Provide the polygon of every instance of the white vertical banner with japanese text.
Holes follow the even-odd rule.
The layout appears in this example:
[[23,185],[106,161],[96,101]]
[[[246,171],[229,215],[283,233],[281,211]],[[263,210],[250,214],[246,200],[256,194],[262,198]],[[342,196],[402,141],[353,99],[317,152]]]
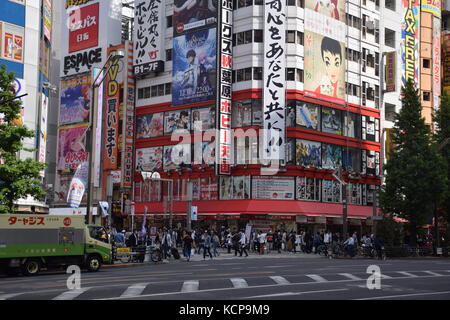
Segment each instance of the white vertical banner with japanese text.
[[231,151],[232,147],[231,126],[232,89],[232,58],[233,14],[233,0],[220,0],[218,35],[218,53],[219,65],[218,69],[219,91],[217,94],[218,107],[220,108],[218,113],[219,119],[218,127],[219,133],[218,172],[219,175],[231,175]]
[[134,53],[133,60],[134,72],[136,76],[144,75],[153,72],[159,72],[164,71],[165,49],[164,51],[165,25],[165,1],[157,0],[135,0],[135,6],[134,29],[133,35],[134,43]]
[[285,97],[286,83],[285,79],[286,57],[285,47],[286,29],[286,2],[283,0],[265,0],[264,5],[264,55],[263,100],[264,130],[263,139],[262,158],[268,160],[284,160],[285,156]]
[[[97,106],[97,123],[95,135],[95,143],[94,164],[94,187],[98,188],[100,185],[101,158],[102,142],[102,134],[103,112],[103,83],[101,83],[96,92],[97,94],[96,100]],[[93,68],[93,80],[100,74],[101,70],[100,68]],[[102,76],[99,76],[97,83],[99,82]]]

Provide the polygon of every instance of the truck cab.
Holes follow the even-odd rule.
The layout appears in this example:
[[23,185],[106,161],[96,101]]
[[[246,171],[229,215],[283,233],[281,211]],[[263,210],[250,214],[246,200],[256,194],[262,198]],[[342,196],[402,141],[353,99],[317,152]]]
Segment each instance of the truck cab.
[[[95,264],[99,262],[108,263],[108,264],[112,262],[112,247],[109,236],[104,227],[93,225],[87,225],[85,235],[86,236],[85,243],[85,254],[88,256],[96,255],[96,254],[100,256],[100,262],[93,261]],[[90,266],[94,268],[96,266]]]

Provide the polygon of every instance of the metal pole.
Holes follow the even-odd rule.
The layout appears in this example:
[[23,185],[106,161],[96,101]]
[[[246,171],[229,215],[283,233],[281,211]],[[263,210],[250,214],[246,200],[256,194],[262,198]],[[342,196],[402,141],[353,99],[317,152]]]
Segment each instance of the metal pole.
[[170,194],[170,199],[169,197],[170,205],[170,229],[172,229],[173,213],[173,181],[171,181],[169,182]]
[[341,184],[342,191],[343,195],[343,232],[342,239],[345,240],[346,240],[345,238],[347,234],[348,230],[347,219],[347,186],[343,184]]
[[113,189],[113,183],[112,176],[110,173],[107,177],[107,190],[106,194],[107,200],[109,207],[109,212],[110,210],[108,217],[108,225],[111,229],[111,221],[112,207]]
[[94,114],[96,114],[95,95],[95,89],[96,85],[94,81],[91,85],[91,105],[89,117],[89,125],[87,137],[87,141],[88,161],[89,166],[88,173],[88,184],[87,205],[86,218],[85,220],[86,224],[89,224],[91,220],[91,209],[93,201],[93,183],[92,179],[94,167],[93,154],[93,141],[96,124],[94,121]]
[[187,231],[191,232],[191,223],[192,225],[191,218],[192,209],[193,191],[193,185],[192,181],[188,181],[187,190],[187,201],[188,199],[187,206],[187,222],[186,227]]

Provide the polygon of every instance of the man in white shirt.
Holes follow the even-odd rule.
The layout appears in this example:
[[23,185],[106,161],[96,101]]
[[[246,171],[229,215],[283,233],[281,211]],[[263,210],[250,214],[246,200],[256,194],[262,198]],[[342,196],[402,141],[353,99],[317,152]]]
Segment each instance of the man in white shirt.
[[352,258],[354,255],[354,249],[355,241],[353,237],[349,237],[344,243],[344,247],[346,255],[350,255]]
[[241,258],[244,252],[245,252],[247,258],[248,256],[248,254],[246,248],[246,243],[247,241],[246,236],[244,231],[242,229],[239,242],[240,248],[240,256]]
[[264,254],[264,249],[266,241],[266,233],[262,233],[262,231],[259,231],[258,239],[259,243],[259,254],[262,255]]

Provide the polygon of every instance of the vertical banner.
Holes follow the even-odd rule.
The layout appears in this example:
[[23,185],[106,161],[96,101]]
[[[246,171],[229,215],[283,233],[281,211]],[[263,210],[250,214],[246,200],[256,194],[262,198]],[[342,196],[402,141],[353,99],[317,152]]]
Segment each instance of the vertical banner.
[[397,52],[394,51],[386,53],[385,78],[386,88],[386,92],[395,92],[396,90],[396,53]]
[[219,16],[218,39],[218,70],[219,92],[217,92],[217,101],[219,121],[218,127],[219,133],[218,146],[218,175],[231,175],[231,151],[232,147],[231,126],[232,89],[232,54],[233,18],[232,14],[233,10],[233,1],[229,0],[220,0]]
[[[119,143],[118,139],[120,112],[119,114],[120,82],[121,79],[120,74],[120,68],[123,67],[123,63],[117,59],[115,59],[109,63],[113,63],[112,67],[110,68],[106,77],[106,85],[105,128],[104,150],[103,157],[103,170],[115,170],[118,166],[118,147]],[[118,49],[114,47],[110,47],[108,50],[108,57]]]
[[70,184],[68,192],[67,201],[70,207],[75,208],[79,208],[81,202],[87,185],[89,166],[88,162],[83,162],[78,165],[77,170]]
[[165,49],[164,51],[165,17],[165,3],[160,0],[135,0],[135,6],[134,29],[133,35],[134,43],[134,54],[133,59],[134,73],[137,77],[152,72],[160,72],[164,71]]
[[44,35],[50,43],[51,42],[52,24],[52,0],[44,0],[43,3],[43,15],[44,25],[43,23]]
[[433,91],[433,104],[434,112],[438,110],[440,105],[441,85],[441,20],[437,17],[433,17],[433,87],[432,85]]
[[345,104],[345,63],[346,59],[345,40],[346,35],[345,12],[345,1],[339,0],[332,0],[330,1],[307,1],[305,5],[305,49],[304,62],[305,78],[304,85],[305,95],[341,104]]
[[[123,144],[122,154],[123,158],[122,165],[122,175],[121,184],[123,188],[132,188],[133,160],[133,153],[134,131],[134,112],[135,88],[133,74],[133,70],[129,63],[124,64],[128,67],[127,76],[124,80],[124,96],[126,100],[124,130],[125,140]],[[130,42],[126,42],[125,47],[127,55],[126,62],[131,62],[133,58],[133,44]]]
[[59,128],[58,145],[58,149],[57,170],[63,170],[65,171],[76,170],[79,164],[83,162],[88,161],[88,153],[86,149],[86,133],[88,128],[88,124],[79,124],[77,125],[67,126]]
[[[102,140],[102,134],[103,112],[103,83],[97,88],[97,95],[96,99],[97,105],[97,120],[95,136],[95,144],[94,165],[94,187],[98,188],[100,185],[101,158]],[[93,80],[100,74],[101,70],[100,68],[94,68],[93,73]],[[101,79],[101,76],[98,78]]]
[[402,61],[404,73],[402,77],[402,82],[404,86],[408,81],[412,81],[419,88],[420,60],[420,51],[419,53],[420,41],[419,35],[420,31],[420,4],[419,0],[403,0],[402,5],[405,10],[404,20],[402,22]]
[[[39,148],[39,162],[41,163],[45,163],[46,161],[46,153],[47,131],[47,127],[48,107],[49,99],[45,94],[41,94],[41,106],[42,104],[41,113],[40,125]],[[45,173],[45,170],[42,170],[39,174],[43,177]]]
[[283,0],[265,0],[264,11],[264,55],[263,100],[264,128],[262,158],[269,160],[285,160],[285,97],[286,83],[285,79],[286,55],[285,49],[286,26],[287,22],[286,13],[286,2]]

